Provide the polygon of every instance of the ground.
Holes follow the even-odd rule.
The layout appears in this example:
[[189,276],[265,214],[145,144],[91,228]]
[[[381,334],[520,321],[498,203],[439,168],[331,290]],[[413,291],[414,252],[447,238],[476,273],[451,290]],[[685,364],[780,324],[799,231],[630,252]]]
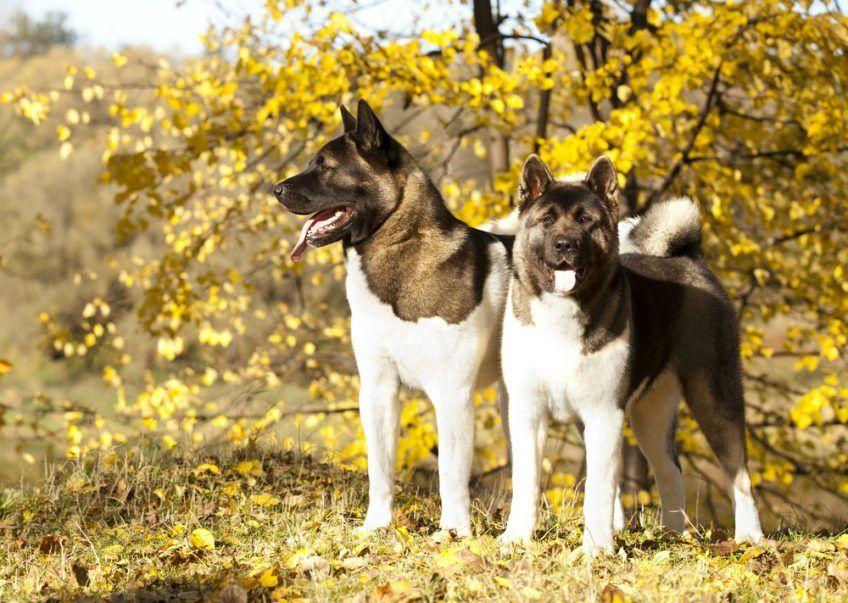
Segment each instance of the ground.
[[480,489],[475,495],[474,538],[455,540],[450,533],[433,532],[438,518],[438,498],[430,486],[398,486],[398,526],[366,537],[354,535],[352,530],[363,518],[368,484],[364,476],[294,454],[220,456],[191,461],[160,454],[137,452],[126,457],[106,457],[90,463],[68,462],[37,488],[6,488],[0,501],[0,527],[3,537],[0,553],[0,600],[212,600],[225,601],[354,598],[358,600],[401,601],[448,599],[667,601],[848,600],[848,535],[816,536],[784,533],[759,546],[737,545],[716,529],[674,537],[662,534],[646,512],[634,518],[617,543],[617,554],[588,563],[582,555],[579,513],[573,508],[544,513],[536,543],[525,547],[502,548],[494,539],[504,525],[504,496]]

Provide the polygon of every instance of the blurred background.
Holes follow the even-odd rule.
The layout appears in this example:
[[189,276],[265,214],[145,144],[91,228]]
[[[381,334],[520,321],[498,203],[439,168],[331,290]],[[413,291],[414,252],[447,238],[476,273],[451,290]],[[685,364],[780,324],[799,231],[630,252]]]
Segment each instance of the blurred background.
[[[301,265],[287,259],[302,220],[284,214],[267,192],[274,182],[299,170],[313,153],[340,131],[338,105],[366,98],[430,173],[452,210],[473,225],[509,211],[520,165],[529,152],[538,152],[561,173],[581,171],[599,154],[610,155],[620,172],[624,216],[674,194],[692,195],[703,211],[707,257],[738,305],[743,343],[753,477],[772,525],[845,526],[848,495],[848,313],[846,167],[848,144],[848,20],[837,2],[467,1],[412,3],[392,1],[63,1],[0,2],[0,386],[0,475],[4,482],[39,480],[47,462],[152,447],[191,457],[226,448],[263,447],[302,451],[360,471],[366,466],[356,410],[357,377],[350,347],[340,248],[313,250]],[[684,407],[678,437],[688,486],[704,519],[727,511],[712,457]],[[438,452],[429,402],[405,391],[400,466],[406,479],[431,479]],[[562,427],[551,437],[545,469],[547,498],[554,508],[572,501],[582,478],[580,438],[573,427]],[[478,392],[476,483],[494,483],[504,475],[505,449],[492,390]],[[658,503],[644,460],[632,444],[628,449],[625,500],[630,509]]]

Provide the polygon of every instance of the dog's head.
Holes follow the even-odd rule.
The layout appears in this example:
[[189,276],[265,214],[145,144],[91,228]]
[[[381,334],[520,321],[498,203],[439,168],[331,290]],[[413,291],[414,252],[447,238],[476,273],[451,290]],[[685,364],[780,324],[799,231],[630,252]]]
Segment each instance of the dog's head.
[[366,101],[360,99],[356,119],[341,105],[344,134],[329,142],[316,153],[304,171],[273,186],[273,194],[284,207],[295,214],[310,215],[291,254],[293,260],[298,261],[308,247],[319,247],[344,239],[354,245],[368,238],[383,222],[399,203],[402,195],[402,184],[396,174],[399,162],[404,151],[402,146],[388,134]]
[[556,181],[545,163],[536,155],[531,155],[524,164],[518,193],[519,225],[516,243],[516,263],[520,277],[528,279],[535,292],[540,293],[544,291],[564,296],[571,296],[590,289],[602,280],[605,272],[618,253],[617,225],[618,219],[616,171],[612,163],[606,156],[598,158],[583,179],[570,182]]

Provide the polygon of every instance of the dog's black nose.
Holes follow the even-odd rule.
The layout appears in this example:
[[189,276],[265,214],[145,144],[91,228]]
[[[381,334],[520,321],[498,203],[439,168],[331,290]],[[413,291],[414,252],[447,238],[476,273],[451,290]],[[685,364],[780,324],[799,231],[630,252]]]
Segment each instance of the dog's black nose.
[[285,189],[285,185],[282,181],[273,187],[272,191],[275,197],[279,200],[283,193]]
[[553,245],[556,251],[562,253],[567,252],[571,252],[576,251],[577,247],[577,242],[573,239],[562,235],[558,235],[554,240]]

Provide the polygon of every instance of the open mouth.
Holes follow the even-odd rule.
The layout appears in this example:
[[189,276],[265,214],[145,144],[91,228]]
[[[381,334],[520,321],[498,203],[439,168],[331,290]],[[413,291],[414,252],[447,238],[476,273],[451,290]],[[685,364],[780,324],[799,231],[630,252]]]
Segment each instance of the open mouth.
[[542,262],[543,271],[555,293],[563,294],[567,294],[573,291],[586,274],[586,265],[576,269],[567,263],[563,263],[555,267],[551,267],[547,263]]
[[308,247],[317,248],[339,240],[351,224],[356,214],[355,209],[349,205],[340,205],[321,210],[311,216],[303,226],[298,239],[290,254],[291,260],[296,262],[300,259]]

